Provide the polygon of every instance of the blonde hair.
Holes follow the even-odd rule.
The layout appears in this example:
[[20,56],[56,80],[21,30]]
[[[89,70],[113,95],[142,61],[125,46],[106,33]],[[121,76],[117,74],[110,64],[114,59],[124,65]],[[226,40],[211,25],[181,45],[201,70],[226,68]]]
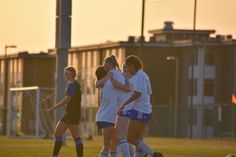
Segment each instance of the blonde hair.
[[72,77],[76,77],[76,71],[74,67],[70,66],[67,67],[66,68],[65,66],[64,71],[68,71],[74,76]]

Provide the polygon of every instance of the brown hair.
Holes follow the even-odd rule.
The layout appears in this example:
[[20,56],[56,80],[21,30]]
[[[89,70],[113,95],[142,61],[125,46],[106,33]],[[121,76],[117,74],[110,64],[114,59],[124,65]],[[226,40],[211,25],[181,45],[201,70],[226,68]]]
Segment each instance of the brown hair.
[[125,60],[125,64],[129,66],[132,65],[133,65],[136,71],[141,70],[139,69],[143,69],[143,64],[139,57],[132,55],[128,56]]
[[97,80],[99,80],[106,76],[107,72],[105,71],[104,66],[101,66],[97,67],[97,68],[95,72],[95,74],[97,78]]
[[65,67],[64,70],[64,71],[68,71],[72,73],[73,77],[77,76],[76,75],[76,71],[74,67],[70,66],[69,67]]
[[116,56],[112,55],[108,57],[105,59],[105,62],[107,62],[114,66],[115,67],[116,67],[120,70],[118,62]]

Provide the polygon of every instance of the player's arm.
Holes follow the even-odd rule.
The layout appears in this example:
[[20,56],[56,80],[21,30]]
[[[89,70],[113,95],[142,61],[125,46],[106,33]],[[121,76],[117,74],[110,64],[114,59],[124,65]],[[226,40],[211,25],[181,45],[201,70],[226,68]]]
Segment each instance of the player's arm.
[[140,97],[141,97],[143,89],[142,85],[143,81],[142,83],[142,78],[140,77],[136,77],[135,81],[134,85],[133,83],[134,92],[130,98],[122,104],[118,110],[118,113],[120,113],[123,109],[125,106],[129,104],[135,100],[136,100]]
[[65,105],[66,104],[71,100],[71,96],[65,96],[62,100],[53,106],[47,109],[49,111],[55,110],[56,109],[60,107]]
[[131,90],[131,86],[128,80],[125,81],[126,84],[124,85],[120,83],[116,80],[113,78],[111,78],[111,83],[113,84],[114,88],[116,88],[125,92],[130,92]]
[[132,102],[140,97],[142,93],[141,92],[135,91],[133,95],[127,100],[119,107],[118,112],[119,114],[123,109],[124,107]]
[[51,111],[65,105],[69,103],[73,96],[75,96],[76,92],[76,88],[74,84],[69,84],[66,89],[65,96],[62,100],[55,105],[49,108],[48,111]]
[[107,74],[107,75],[100,80],[96,81],[96,88],[101,88],[105,83],[105,82],[111,78],[113,74],[110,72],[108,73]]

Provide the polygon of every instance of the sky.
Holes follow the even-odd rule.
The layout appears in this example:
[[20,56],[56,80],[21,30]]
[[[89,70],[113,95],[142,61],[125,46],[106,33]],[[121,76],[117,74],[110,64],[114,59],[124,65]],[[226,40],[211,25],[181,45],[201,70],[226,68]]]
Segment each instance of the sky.
[[[137,36],[140,34],[141,16],[141,10],[142,0],[72,0],[73,4],[72,17],[72,46],[78,46],[101,43],[108,41],[108,40],[113,41],[126,40],[129,35]],[[56,0],[0,0],[0,54],[3,54],[5,45],[15,45],[18,47],[13,49],[8,49],[8,54],[20,51],[28,51],[32,53],[36,53],[42,51],[47,51],[48,48],[55,48],[55,36]],[[193,10],[194,0],[146,0],[145,21],[145,36],[148,37],[148,30],[163,28],[164,21],[174,21],[174,28],[181,28],[192,29],[193,25]],[[217,34],[221,34],[225,35],[232,34],[235,39],[236,37],[236,0],[198,0],[197,9],[197,29],[215,29]]]

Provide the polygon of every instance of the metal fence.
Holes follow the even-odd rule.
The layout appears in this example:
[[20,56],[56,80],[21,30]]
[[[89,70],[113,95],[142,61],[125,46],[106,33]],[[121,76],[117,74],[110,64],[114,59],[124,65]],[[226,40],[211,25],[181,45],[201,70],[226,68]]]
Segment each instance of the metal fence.
[[[147,133],[149,136],[168,137],[184,137],[184,138],[192,136],[192,138],[212,138],[217,137],[221,138],[230,137],[236,137],[236,105],[230,104],[218,104],[198,105],[194,105],[192,112],[187,105],[178,105],[178,108],[174,105],[163,105],[153,106],[153,116],[148,125]],[[81,123],[81,131],[86,135],[96,135],[99,133],[96,124],[95,119],[96,113],[98,108],[92,107],[94,108],[83,108],[84,118],[84,122]],[[2,110],[0,110],[0,125],[2,125],[1,121],[2,117]],[[191,120],[191,115],[192,117],[192,123]]]
[[156,115],[156,120],[154,120],[154,123],[150,122],[149,127],[149,135],[153,136],[170,137],[187,137],[198,138],[229,137],[236,137],[236,105],[230,104],[209,104],[207,105],[194,105],[192,111],[190,109],[187,105],[183,106],[179,105],[178,106],[172,105],[161,105],[153,107],[153,114]]
[[[147,131],[147,135],[151,136],[166,137],[184,137],[184,138],[192,136],[192,138],[213,138],[218,137],[222,138],[227,137],[236,137],[236,105],[228,104],[210,104],[206,105],[194,105],[192,112],[188,106],[178,105],[178,108],[174,105],[159,105],[153,107],[153,115],[148,125]],[[98,108],[84,108],[85,120],[81,125],[85,134],[92,135],[97,134],[98,132],[95,120],[95,116]],[[192,123],[191,120],[191,115],[192,117]]]

